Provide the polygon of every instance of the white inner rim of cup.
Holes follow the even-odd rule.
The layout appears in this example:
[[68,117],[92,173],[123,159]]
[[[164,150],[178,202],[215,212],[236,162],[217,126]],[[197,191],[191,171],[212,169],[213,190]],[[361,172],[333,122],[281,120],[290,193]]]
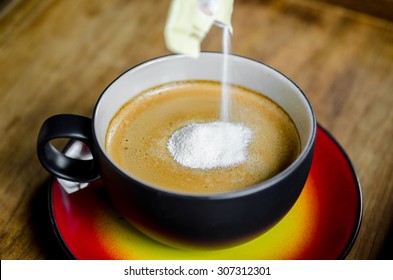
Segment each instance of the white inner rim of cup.
[[[174,81],[193,80],[206,80],[221,81],[222,69],[222,53],[201,53],[198,60],[181,55],[171,55],[154,59],[138,65],[124,73],[108,86],[101,96],[96,106],[93,118],[94,132],[100,148],[116,167],[122,170],[116,163],[112,161],[105,149],[105,142],[107,129],[113,117],[122,106],[134,96],[150,88]],[[257,61],[243,57],[231,55],[229,61],[230,72],[229,83],[239,85],[264,94],[280,105],[292,118],[298,130],[302,146],[302,152],[293,165],[304,156],[315,136],[315,118],[311,106],[302,92],[294,83],[279,72]]]

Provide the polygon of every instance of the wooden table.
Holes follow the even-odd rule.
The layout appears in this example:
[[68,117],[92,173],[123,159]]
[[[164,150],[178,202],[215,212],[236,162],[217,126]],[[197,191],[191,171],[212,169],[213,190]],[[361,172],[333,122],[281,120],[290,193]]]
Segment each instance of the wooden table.
[[[42,122],[49,116],[60,113],[72,113],[90,116],[98,96],[111,81],[131,66],[148,59],[168,53],[163,40],[163,32],[169,1],[137,0],[124,1],[120,0],[106,1],[32,0],[28,1],[8,0],[0,3],[0,254],[0,259],[50,259],[65,258],[51,229],[48,219],[47,187],[50,177],[37,160],[35,147],[37,134]],[[233,18],[234,34],[232,40],[234,53],[250,57],[267,63],[289,76],[303,89],[314,107],[318,120],[339,142],[352,160],[362,185],[364,199],[362,227],[347,259],[380,259],[393,257],[387,246],[392,245],[393,233],[393,22],[317,1],[285,0],[270,1],[236,0]],[[203,50],[221,50],[221,35],[219,29],[212,29],[203,44]]]

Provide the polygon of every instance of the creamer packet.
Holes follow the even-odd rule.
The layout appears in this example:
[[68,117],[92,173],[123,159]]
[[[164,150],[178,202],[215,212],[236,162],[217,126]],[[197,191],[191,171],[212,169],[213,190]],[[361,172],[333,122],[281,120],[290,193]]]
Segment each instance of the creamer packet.
[[220,26],[228,26],[232,32],[231,18],[233,7],[233,0],[172,0],[165,29],[165,39],[167,48],[173,52],[187,55],[197,58],[200,52],[200,46],[202,41],[214,23]]

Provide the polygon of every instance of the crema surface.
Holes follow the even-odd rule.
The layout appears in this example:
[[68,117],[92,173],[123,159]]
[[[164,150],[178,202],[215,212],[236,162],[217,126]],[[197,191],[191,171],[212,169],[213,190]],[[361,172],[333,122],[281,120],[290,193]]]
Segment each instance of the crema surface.
[[242,87],[236,86],[231,86],[232,110],[231,116],[234,122],[243,123],[252,130],[252,138],[247,150],[247,158],[242,164],[235,166],[205,170],[185,167],[174,160],[167,148],[167,143],[174,132],[192,123],[216,122],[220,115],[220,104],[221,84],[217,82],[203,81],[186,81],[169,83],[143,92],[134,97],[119,110],[112,120],[107,132],[106,143],[106,149],[114,161],[125,171],[141,181],[163,188],[179,192],[203,194],[210,193],[218,193],[239,190],[259,183],[275,175],[290,165],[300,153],[300,140],[295,126],[291,119],[283,109],[270,99],[261,94]]

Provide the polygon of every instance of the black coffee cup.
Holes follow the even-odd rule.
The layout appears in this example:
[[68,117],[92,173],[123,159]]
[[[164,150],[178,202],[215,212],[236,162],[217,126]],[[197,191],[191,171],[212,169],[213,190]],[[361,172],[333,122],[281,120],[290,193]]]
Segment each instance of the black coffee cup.
[[[176,192],[150,185],[139,180],[123,170],[114,162],[105,150],[105,139],[108,126],[115,113],[130,99],[137,94],[152,87],[174,81],[189,80],[221,80],[222,53],[202,53],[198,59],[191,58],[180,55],[171,55],[154,59],[136,66],[125,72],[108,86],[100,97],[95,107],[92,119],[75,115],[57,115],[49,118],[43,124],[38,137],[37,152],[41,163],[53,175],[62,179],[79,182],[89,182],[101,178],[114,205],[130,223],[142,232],[154,239],[171,246],[182,248],[211,249],[232,246],[246,242],[257,237],[280,221],[292,207],[299,197],[307,178],[311,165],[316,135],[316,121],[311,105],[300,89],[290,80],[279,72],[257,61],[231,54],[229,61],[232,71],[230,82],[262,93],[277,103],[290,115],[296,126],[301,140],[301,152],[297,159],[287,168],[275,176],[259,184],[237,191],[214,194],[192,194]],[[87,160],[72,159],[54,148],[50,141],[57,138],[66,138],[83,141],[90,149],[94,158]]]

